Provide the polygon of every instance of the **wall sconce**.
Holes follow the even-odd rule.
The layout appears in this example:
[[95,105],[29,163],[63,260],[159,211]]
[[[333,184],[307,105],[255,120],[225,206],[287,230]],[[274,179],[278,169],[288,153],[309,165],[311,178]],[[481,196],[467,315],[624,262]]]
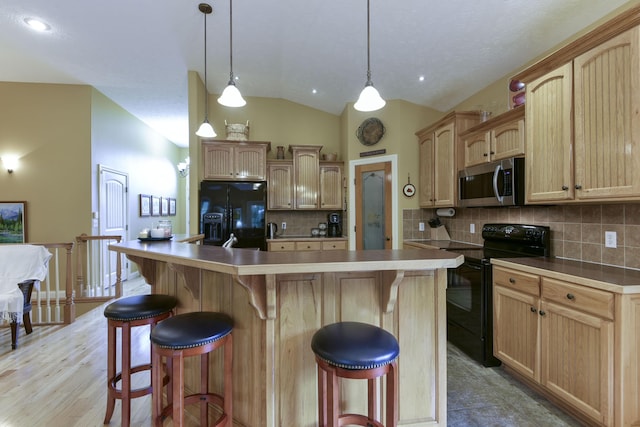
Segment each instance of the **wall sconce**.
[[189,175],[190,165],[190,157],[186,157],[184,161],[177,164],[177,168],[179,173],[181,177],[186,177]]
[[4,167],[7,169],[8,173],[12,173],[17,169],[18,165],[18,157],[16,156],[3,156],[2,159]]

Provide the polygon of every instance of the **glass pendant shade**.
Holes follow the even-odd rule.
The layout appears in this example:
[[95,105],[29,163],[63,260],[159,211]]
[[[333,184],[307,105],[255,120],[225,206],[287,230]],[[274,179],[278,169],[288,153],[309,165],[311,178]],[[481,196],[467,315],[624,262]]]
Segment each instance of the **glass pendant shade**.
[[200,137],[207,138],[212,138],[217,136],[217,135],[212,126],[209,122],[208,119],[205,118],[204,122],[202,123],[196,132],[196,135]]
[[240,92],[237,88],[233,80],[231,80],[218,99],[218,103],[225,106],[230,107],[241,107],[247,104],[243,98]]
[[367,82],[366,86],[362,91],[356,103],[354,104],[354,108],[359,111],[367,112],[379,110],[385,106],[386,102],[380,95],[371,82]]

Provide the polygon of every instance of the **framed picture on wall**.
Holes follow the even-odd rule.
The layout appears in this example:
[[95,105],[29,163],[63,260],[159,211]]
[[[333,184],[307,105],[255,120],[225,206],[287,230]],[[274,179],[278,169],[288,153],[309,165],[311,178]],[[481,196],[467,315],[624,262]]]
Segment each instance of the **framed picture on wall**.
[[139,216],[142,217],[150,216],[151,214],[151,195],[141,194],[139,196]]
[[169,214],[169,198],[163,197],[161,199],[161,215],[164,216],[168,216]]
[[176,199],[174,198],[170,198],[169,201],[169,215],[171,216],[175,216],[176,214]]
[[23,244],[27,242],[26,213],[26,201],[0,201],[0,244],[13,243]]
[[156,196],[151,196],[151,216],[160,216],[161,213],[160,208],[160,197]]

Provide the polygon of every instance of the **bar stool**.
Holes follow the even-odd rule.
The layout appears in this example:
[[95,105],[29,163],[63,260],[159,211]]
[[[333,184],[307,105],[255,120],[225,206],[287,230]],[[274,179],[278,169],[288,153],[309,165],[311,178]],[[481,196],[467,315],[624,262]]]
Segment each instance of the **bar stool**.
[[[116,399],[122,399],[122,418],[121,425],[125,427],[130,425],[131,399],[150,394],[152,390],[152,385],[132,390],[131,386],[131,374],[151,370],[151,361],[153,357],[153,349],[151,349],[150,363],[135,366],[131,367],[131,328],[140,326],[149,325],[152,330],[158,322],[171,316],[178,301],[174,296],[155,294],[150,295],[140,295],[122,298],[111,303],[104,309],[104,315],[108,320],[108,360],[107,365],[108,386],[107,407],[104,424],[109,423],[114,411]],[[122,328],[121,353],[121,371],[116,373],[116,334],[117,328]],[[116,386],[121,381],[120,388]]]
[[[153,347],[153,372],[152,376],[153,396],[153,405],[152,409],[153,425],[160,426],[168,415],[172,416],[174,427],[182,427],[184,423],[184,409],[188,405],[200,402],[200,426],[208,426],[208,404],[212,403],[219,407],[222,412],[212,426],[232,426],[233,415],[232,406],[232,336],[233,320],[225,314],[213,312],[193,312],[178,315],[164,321],[152,330],[150,339]],[[209,390],[209,354],[220,347],[224,347],[223,381],[224,395],[214,393]],[[200,392],[185,396],[184,385],[184,358],[200,355]],[[162,374],[160,368],[163,357],[167,358],[167,366],[172,366],[167,393],[167,405],[163,407]]]
[[[398,420],[397,403],[398,395],[397,358],[399,354],[399,345],[394,336],[381,328],[372,325],[356,322],[340,322],[325,326],[317,331],[312,338],[311,347],[316,356],[318,376],[319,422],[320,427],[336,427],[346,425],[357,425],[371,427],[385,427],[375,418],[378,411],[378,400],[376,390],[376,379],[386,375],[386,427],[396,427]],[[340,414],[339,406],[340,400],[338,378],[355,379],[368,379],[368,415],[354,414]]]

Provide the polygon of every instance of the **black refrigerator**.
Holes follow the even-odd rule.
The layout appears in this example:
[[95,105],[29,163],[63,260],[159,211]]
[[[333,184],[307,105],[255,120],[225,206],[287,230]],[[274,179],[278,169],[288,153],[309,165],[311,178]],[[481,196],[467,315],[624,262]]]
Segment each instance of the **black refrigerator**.
[[221,246],[230,238],[232,232],[238,241],[232,247],[266,250],[266,228],[265,221],[266,199],[266,181],[248,182],[202,181],[199,194],[199,205],[200,233],[205,234],[203,244]]

